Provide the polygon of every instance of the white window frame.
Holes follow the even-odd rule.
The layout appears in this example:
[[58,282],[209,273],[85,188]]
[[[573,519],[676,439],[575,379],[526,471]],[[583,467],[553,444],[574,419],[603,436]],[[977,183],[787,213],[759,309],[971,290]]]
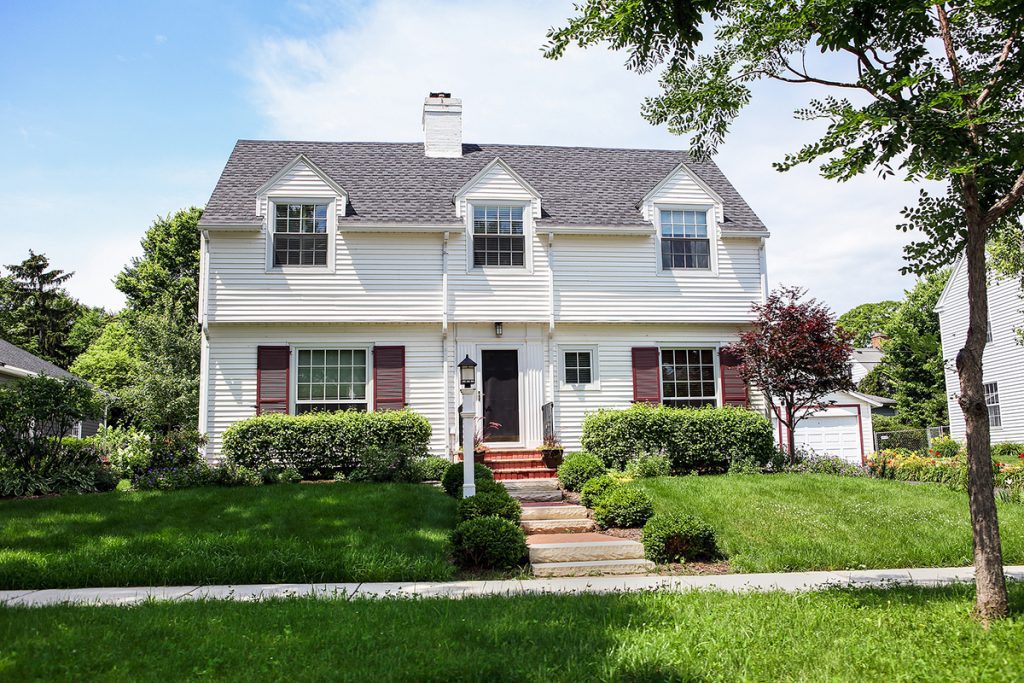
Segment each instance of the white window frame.
[[664,389],[663,362],[663,351],[710,351],[712,355],[714,394],[714,406],[719,407],[723,406],[722,399],[721,374],[719,359],[719,346],[715,345],[701,344],[671,343],[673,344],[659,344],[658,368],[659,378],[660,401],[664,406],[666,399],[674,401],[678,397],[666,397]]
[[[655,236],[655,252],[657,271],[659,275],[675,277],[698,277],[719,276],[718,259],[719,230],[716,207],[712,204],[678,204],[656,203],[652,206],[654,210]],[[706,269],[664,268],[662,253],[662,228],[661,223],[662,211],[693,211],[705,213],[708,234],[710,267]]]
[[[267,203],[267,216],[265,220],[266,244],[266,260],[265,264],[267,273],[335,273],[335,268],[337,245],[337,197],[333,195],[310,196],[278,195],[268,195],[266,199]],[[316,204],[327,204],[327,261],[325,266],[303,265],[274,266],[274,239],[276,224],[276,205],[291,203]]]
[[[468,274],[481,273],[489,275],[533,273],[533,248],[534,226],[531,200],[466,199],[466,265]],[[524,266],[474,266],[474,244],[473,219],[476,207],[503,207],[506,206],[521,207],[523,212]]]
[[360,401],[338,400],[298,400],[298,362],[299,352],[305,350],[360,350],[366,352],[366,412],[372,412],[374,408],[373,398],[374,394],[373,375],[374,360],[373,355],[374,343],[321,341],[308,343],[289,344],[291,350],[289,368],[289,414],[296,415],[298,406],[304,404],[327,403],[360,403]]
[[[600,389],[600,381],[598,347],[594,345],[558,345],[558,361],[559,381],[563,389],[581,391],[591,391]],[[567,383],[566,378],[566,372],[565,357],[566,353],[578,353],[585,352],[590,353],[591,365],[591,383]]]
[[[985,382],[983,385],[984,397],[989,416],[989,424],[990,428],[1001,429],[1002,427],[1000,398],[998,388],[998,382]],[[997,415],[995,420],[993,420],[992,408],[996,409]],[[994,398],[994,402],[990,402],[990,397]]]

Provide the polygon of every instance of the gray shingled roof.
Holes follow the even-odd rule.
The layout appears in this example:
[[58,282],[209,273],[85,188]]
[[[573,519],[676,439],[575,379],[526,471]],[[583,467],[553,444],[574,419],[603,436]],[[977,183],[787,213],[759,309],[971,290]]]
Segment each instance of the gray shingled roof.
[[48,361],[40,358],[0,338],[0,364],[28,371],[35,374],[45,374],[52,377],[73,378],[72,374]]
[[714,163],[695,161],[684,151],[483,144],[464,144],[461,158],[426,158],[420,143],[366,143],[239,140],[235,147],[208,203],[200,224],[208,226],[260,222],[260,217],[254,215],[256,190],[302,153],[349,193],[350,205],[345,219],[360,222],[414,222],[422,224],[451,223],[456,221],[452,195],[496,157],[500,157],[541,194],[543,214],[539,224],[572,225],[644,225],[636,204],[682,161],[724,199],[725,229],[739,231],[764,231],[764,225]]

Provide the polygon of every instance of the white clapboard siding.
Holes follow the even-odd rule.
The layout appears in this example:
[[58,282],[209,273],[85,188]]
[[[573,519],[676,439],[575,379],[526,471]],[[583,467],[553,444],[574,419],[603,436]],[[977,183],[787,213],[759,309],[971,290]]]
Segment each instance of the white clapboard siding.
[[474,183],[459,195],[458,216],[465,216],[469,214],[469,205],[475,200],[490,202],[511,201],[519,202],[530,201],[531,205],[529,213],[536,219],[540,217],[541,204],[535,198],[533,194],[499,164],[494,164]]
[[[993,340],[987,344],[983,359],[984,382],[997,382],[1002,425],[991,429],[991,442],[1024,442],[1024,348],[1017,341],[1016,329],[1024,326],[1020,283],[1014,280],[990,280],[989,297],[989,312]],[[961,260],[956,266],[938,307],[941,333],[951,434],[956,438],[963,439],[966,434],[965,419],[957,401],[959,394],[959,380],[955,365],[956,356],[965,343],[968,323],[967,272]]]
[[[207,458],[219,458],[222,433],[233,423],[255,414],[256,392],[256,350],[259,345],[292,345],[323,344],[325,349],[379,345],[404,345],[406,354],[406,398],[409,408],[427,417],[432,426],[431,451],[439,455],[447,451],[444,430],[444,392],[442,366],[442,340],[439,325],[210,325],[207,421],[208,439]],[[372,382],[367,391],[372,409]],[[372,377],[372,358],[368,374]]]
[[296,163],[271,187],[257,199],[258,215],[270,216],[269,210],[268,197],[272,196],[296,199],[307,197],[334,197],[337,201],[336,205],[338,212],[343,210],[343,197],[317,173],[300,161]]
[[550,318],[550,303],[547,249],[536,232],[527,237],[530,241],[527,258],[532,258],[533,268],[471,268],[467,247],[472,243],[465,232],[452,236],[449,246],[449,310],[452,321],[542,321]]
[[723,206],[705,190],[684,169],[680,169],[667,179],[658,191],[647,198],[642,207],[642,213],[645,219],[654,222],[656,218],[656,204],[691,206],[707,206],[714,205],[717,222],[723,222]]

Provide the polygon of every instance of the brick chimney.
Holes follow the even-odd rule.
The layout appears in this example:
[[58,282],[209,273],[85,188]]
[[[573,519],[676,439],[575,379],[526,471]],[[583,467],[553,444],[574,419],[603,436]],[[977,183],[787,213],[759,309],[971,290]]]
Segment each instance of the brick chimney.
[[451,93],[443,92],[430,92],[424,103],[422,120],[424,132],[424,149],[426,157],[453,158],[462,156],[462,106],[461,99],[451,97]]
[[875,349],[882,350],[882,344],[889,339],[889,336],[880,331],[872,332],[870,345]]

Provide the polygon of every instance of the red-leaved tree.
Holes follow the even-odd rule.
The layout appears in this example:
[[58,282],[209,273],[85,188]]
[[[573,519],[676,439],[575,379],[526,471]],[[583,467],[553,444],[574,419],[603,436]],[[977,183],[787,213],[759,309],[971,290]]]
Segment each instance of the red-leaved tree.
[[770,293],[763,304],[756,304],[751,308],[756,315],[753,329],[741,334],[740,341],[725,350],[741,360],[740,372],[746,382],[762,392],[780,423],[786,427],[790,459],[795,455],[795,427],[802,419],[812,416],[829,393],[853,388],[849,360],[852,347],[852,333],[836,327],[834,317],[828,308],[814,299],[803,300],[805,290],[794,287],[780,287]]

